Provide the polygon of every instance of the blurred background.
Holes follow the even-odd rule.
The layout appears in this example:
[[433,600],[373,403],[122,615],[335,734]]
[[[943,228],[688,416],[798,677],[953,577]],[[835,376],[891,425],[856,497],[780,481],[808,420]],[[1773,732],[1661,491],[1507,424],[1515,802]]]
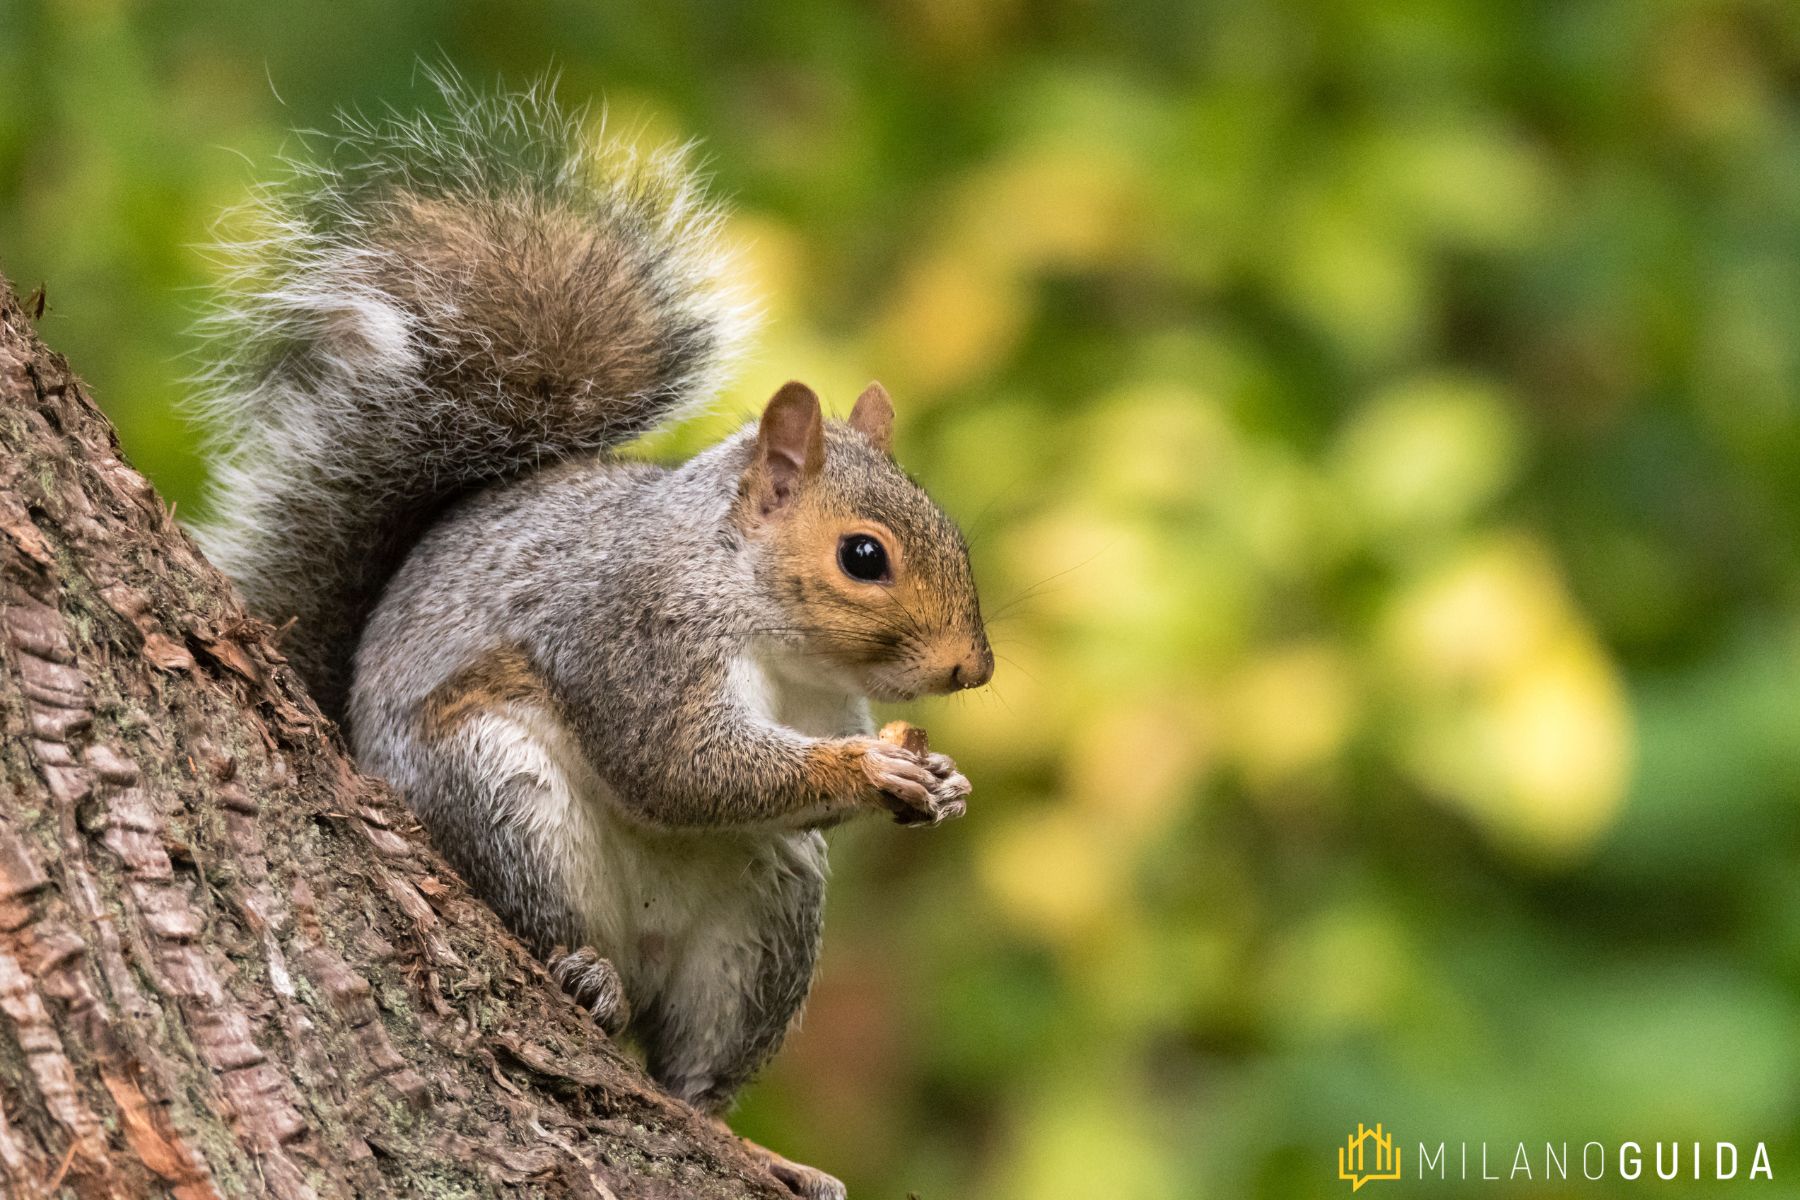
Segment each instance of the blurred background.
[[[560,69],[565,101],[605,100],[615,136],[701,141],[767,321],[759,352],[722,405],[740,416],[796,375],[843,408],[870,377],[886,382],[901,409],[901,458],[968,527],[1002,665],[991,690],[908,710],[977,782],[968,819],[926,834],[874,823],[839,833],[824,970],[803,1030],[745,1100],[739,1128],[847,1180],[853,1196],[940,1200],[1339,1195],[1334,1150],[1361,1120],[1415,1142],[1514,1144],[1684,1140],[1770,1143],[1777,1177],[1758,1194],[1800,1195],[1800,72],[1800,7],[1787,0],[1176,2],[892,0],[876,5],[342,3],[331,6],[0,0],[0,263],[21,290],[48,284],[44,334],[93,384],[134,460],[186,514],[201,503],[206,458],[180,415],[212,221],[337,109],[431,106],[417,59],[448,60],[481,83]],[[1514,1183],[1517,1195],[1610,1194],[1617,1157],[1602,1184]],[[730,425],[718,417],[649,450],[683,454]]]

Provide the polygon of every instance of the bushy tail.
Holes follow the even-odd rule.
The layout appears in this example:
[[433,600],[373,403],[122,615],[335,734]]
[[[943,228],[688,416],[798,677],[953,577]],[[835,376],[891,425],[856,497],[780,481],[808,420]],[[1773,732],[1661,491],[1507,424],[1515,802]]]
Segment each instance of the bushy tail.
[[333,166],[294,163],[290,179],[263,192],[249,211],[253,232],[224,248],[234,269],[227,295],[206,323],[215,358],[199,407],[215,428],[221,450],[209,524],[197,531],[209,556],[239,583],[254,613],[277,624],[295,620],[285,647],[328,715],[342,715],[357,636],[380,591],[415,539],[449,500],[475,487],[556,459],[616,446],[707,401],[747,324],[723,274],[718,211],[704,200],[680,150],[646,157],[591,145],[584,120],[556,109],[546,85],[521,94],[478,98],[453,78],[438,80],[449,102],[448,116],[343,121]]

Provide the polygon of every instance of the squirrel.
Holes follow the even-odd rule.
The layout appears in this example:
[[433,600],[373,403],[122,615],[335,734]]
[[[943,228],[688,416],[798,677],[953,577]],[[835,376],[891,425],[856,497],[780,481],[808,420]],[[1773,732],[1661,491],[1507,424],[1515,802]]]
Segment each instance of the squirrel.
[[[441,853],[609,1033],[637,1041],[653,1079],[716,1119],[781,1042],[806,1000],[820,946],[827,827],[861,812],[929,825],[964,813],[969,781],[902,722],[875,736],[868,704],[982,686],[994,667],[962,534],[892,457],[893,404],[879,383],[866,388],[844,421],[826,420],[818,395],[798,382],[780,388],[755,422],[677,467],[620,459],[619,446],[707,405],[748,328],[722,249],[721,218],[680,150],[641,155],[601,146],[541,88],[483,96],[441,78],[449,115],[344,118],[336,166],[294,163],[291,178],[263,190],[211,332],[217,360],[201,402],[222,453],[201,546],[239,585],[253,614],[289,628],[283,648],[326,714],[342,723],[359,766],[394,783]],[[790,1191],[817,1200],[844,1196],[835,1178],[751,1145]]]

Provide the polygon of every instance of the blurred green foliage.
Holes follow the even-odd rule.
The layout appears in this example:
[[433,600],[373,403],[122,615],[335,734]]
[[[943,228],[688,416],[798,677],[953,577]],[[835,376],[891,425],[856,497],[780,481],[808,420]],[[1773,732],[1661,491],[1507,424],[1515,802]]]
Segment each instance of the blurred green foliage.
[[[1336,1195],[1334,1147],[1362,1119],[1414,1141],[1769,1140],[1782,1195],[1800,1171],[1800,235],[1800,7],[1787,0],[1147,2],[892,0],[880,5],[346,3],[324,6],[0,0],[0,261],[21,289],[48,282],[47,336],[97,386],[132,457],[186,510],[206,472],[193,430],[177,416],[210,223],[336,108],[429,105],[418,56],[520,81],[556,65],[567,101],[604,97],[614,136],[702,140],[769,319],[759,355],[712,419],[663,442],[663,454],[702,444],[794,375],[841,404],[878,375],[901,406],[903,459],[969,526],[1003,664],[990,692],[912,712],[978,784],[967,820],[925,835],[872,825],[841,833],[826,964],[805,1028],[745,1103],[744,1129],[845,1177],[854,1196],[1021,1199]],[[1515,1185],[1512,1194],[1606,1194],[1605,1185]]]

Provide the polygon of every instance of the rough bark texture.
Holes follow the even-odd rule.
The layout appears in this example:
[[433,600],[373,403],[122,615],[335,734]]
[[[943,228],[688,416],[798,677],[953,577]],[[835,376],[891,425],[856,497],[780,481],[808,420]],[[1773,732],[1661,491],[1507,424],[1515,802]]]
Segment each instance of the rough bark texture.
[[202,558],[144,479],[124,463],[114,435],[62,358],[45,350],[11,288],[0,278],[0,1194],[21,1197],[442,1197],[508,1192],[567,1197],[778,1197],[786,1194],[727,1137],[646,1081],[437,858],[395,797],[358,774],[260,625],[246,616],[227,581]]

